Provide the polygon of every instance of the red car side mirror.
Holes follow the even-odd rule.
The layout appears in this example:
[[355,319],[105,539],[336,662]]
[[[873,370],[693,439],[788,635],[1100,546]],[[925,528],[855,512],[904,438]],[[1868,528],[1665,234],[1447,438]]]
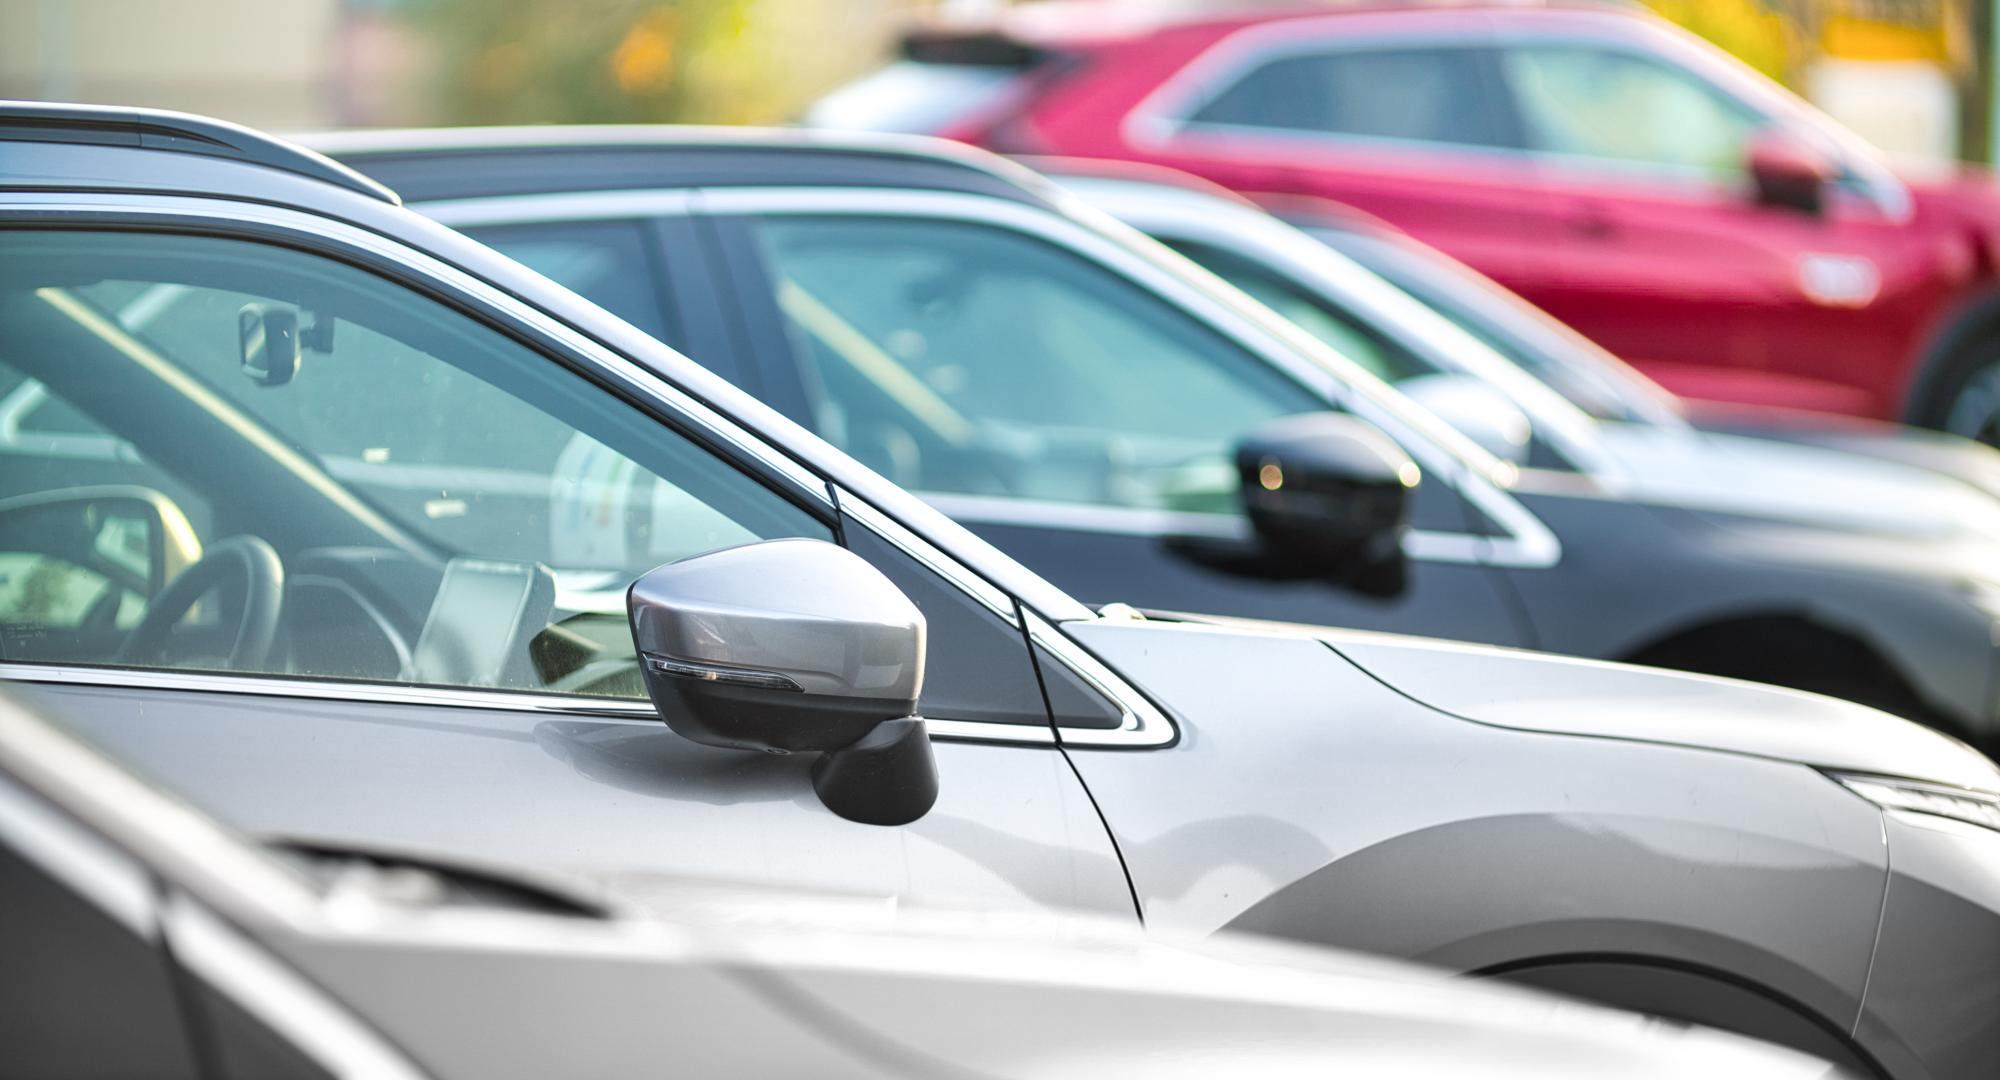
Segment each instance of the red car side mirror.
[[1753,136],[1747,149],[1747,170],[1754,184],[1756,199],[1761,204],[1788,208],[1811,214],[1821,213],[1826,189],[1837,175],[1835,164],[1827,154],[1806,142],[1780,131],[1766,130]]

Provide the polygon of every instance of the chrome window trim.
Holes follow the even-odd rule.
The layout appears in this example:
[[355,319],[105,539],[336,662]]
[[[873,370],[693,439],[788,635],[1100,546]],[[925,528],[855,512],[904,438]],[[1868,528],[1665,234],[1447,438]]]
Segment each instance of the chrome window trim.
[[421,1080],[426,1075],[392,1046],[318,988],[215,915],[180,894],[172,894],[162,910],[162,928],[177,961],[304,1054],[342,1080]]
[[[620,220],[657,216],[685,215],[699,210],[699,194],[691,189],[639,189],[511,196],[492,196],[413,203],[411,208],[449,227],[460,228],[516,224]],[[521,215],[523,207],[532,207],[532,217]]]
[[[649,701],[581,695],[330,680],[218,672],[124,668],[0,661],[0,679],[31,683],[188,693],[213,693],[290,698],[356,704],[539,713],[659,725],[658,715]],[[934,736],[955,741],[1051,745],[1055,738],[1046,726],[954,720],[926,719],[926,727]]]
[[155,893],[149,876],[139,862],[69,818],[13,778],[0,773],[0,842],[63,884],[82,901],[94,907],[146,943],[157,941],[159,931]]
[[1121,709],[1121,722],[1117,729],[1061,727],[1056,729],[1060,745],[1099,748],[1150,748],[1170,745],[1178,739],[1177,727],[1150,699],[1055,626],[1030,611],[1026,614],[1028,638],[1065,664],[1077,676]]
[[708,211],[720,215],[784,214],[925,217],[990,225],[1032,236],[1118,274],[1163,298],[1333,405],[1345,407],[1397,438],[1431,477],[1440,477],[1507,533],[1497,537],[1450,533],[1436,536],[1460,538],[1449,544],[1421,543],[1424,558],[1438,551],[1465,551],[1474,540],[1492,564],[1518,568],[1546,568],[1560,560],[1560,541],[1533,513],[1501,489],[1517,472],[1412,404],[1349,359],[1170,250],[1073,196],[1065,196],[1063,210],[1081,219],[1077,222],[1035,206],[976,195],[893,189],[803,188],[706,189],[702,199]]
[[610,718],[657,719],[651,704],[645,700],[514,690],[447,687],[312,677],[171,669],[151,669],[36,662],[0,661],[0,680],[199,693],[217,693],[369,703],[593,716]]

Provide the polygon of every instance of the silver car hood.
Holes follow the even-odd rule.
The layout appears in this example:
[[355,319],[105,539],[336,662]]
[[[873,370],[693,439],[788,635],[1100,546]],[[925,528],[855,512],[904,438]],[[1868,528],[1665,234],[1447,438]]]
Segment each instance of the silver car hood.
[[2000,767],[1955,739],[1866,706],[1824,696],[1748,682],[1530,652],[1367,632],[1330,630],[1315,632],[1325,643],[1387,685],[1410,698],[1468,721],[1520,730],[1659,743],[1745,754],[1826,768],[1911,778],[2000,792]]
[[1602,444],[1621,469],[1619,494],[1638,502],[1739,515],[1793,525],[1916,540],[1979,538],[2000,539],[2000,500],[1958,479],[1910,464],[1828,447],[1644,425],[1601,424]]

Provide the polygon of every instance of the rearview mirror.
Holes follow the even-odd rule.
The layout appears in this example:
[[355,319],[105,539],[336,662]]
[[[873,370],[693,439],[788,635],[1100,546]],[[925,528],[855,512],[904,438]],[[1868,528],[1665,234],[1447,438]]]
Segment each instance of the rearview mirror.
[[1253,431],[1239,442],[1236,457],[1243,507],[1270,561],[1295,576],[1330,576],[1370,595],[1391,595],[1403,589],[1405,565],[1401,547],[1407,527],[1409,493],[1420,483],[1420,469],[1391,438],[1364,421],[1340,413],[1311,413],[1282,418]]
[[657,568],[633,583],[626,596],[631,628],[650,698],[664,722],[679,735],[705,745],[778,754],[821,752],[813,770],[813,784],[825,806],[843,817],[868,824],[899,825],[927,814],[937,796],[938,780],[925,726],[915,712],[923,681],[926,625],[922,613],[884,575],[852,552],[824,541],[787,539],[717,550]]
[[299,314],[296,308],[277,304],[252,303],[244,305],[239,311],[240,371],[260,386],[279,386],[290,382],[299,371],[301,356]]
[[1452,372],[1420,376],[1396,383],[1397,389],[1494,456],[1518,465],[1526,464],[1533,432],[1532,422],[1512,400],[1484,380],[1469,374]]
[[1767,129],[1752,136],[1748,145],[1746,167],[1754,186],[1757,201],[1761,204],[1787,208],[1810,214],[1819,214],[1823,207],[1825,192],[1837,175],[1835,164],[1825,153],[1796,136],[1774,129]]

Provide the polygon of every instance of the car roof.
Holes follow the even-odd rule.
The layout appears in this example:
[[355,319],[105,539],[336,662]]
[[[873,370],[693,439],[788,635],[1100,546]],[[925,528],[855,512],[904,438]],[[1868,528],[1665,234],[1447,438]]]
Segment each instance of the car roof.
[[1088,203],[1122,218],[1141,213],[1150,218],[1166,215],[1229,223],[1251,229],[1280,224],[1256,205],[1236,197],[1212,193],[1149,177],[1124,177],[1086,171],[1075,172],[1053,167],[1046,173],[1062,187],[1083,197]]
[[1036,205],[1049,203],[1047,184],[1030,171],[995,155],[962,144],[920,136],[776,128],[728,128],[674,125],[487,127],[355,131],[297,136],[302,143],[367,172],[414,202],[536,194],[713,186],[830,186],[912,188],[983,195]]
[[[182,155],[230,162],[309,178],[394,205],[400,201],[395,193],[376,181],[304,147],[279,141],[247,128],[212,118],[159,110],[62,103],[0,100],[0,140],[8,143],[129,148],[149,152],[169,164]],[[146,169],[123,179],[128,187],[159,187]]]
[[1250,27],[1296,19],[1326,20],[1349,16],[1409,16],[1424,20],[1449,20],[1473,11],[1507,18],[1540,19],[1568,14],[1646,17],[1645,9],[1617,0],[1363,0],[1350,3],[1328,3],[1324,0],[1277,0],[1219,11],[1164,6],[1149,8],[1113,0],[1047,0],[1038,4],[1004,8],[989,17],[946,17],[920,21],[905,35],[904,50],[909,59],[944,59],[968,41],[1010,42],[1046,50],[1062,50],[1138,40],[1165,32],[1223,35]]

